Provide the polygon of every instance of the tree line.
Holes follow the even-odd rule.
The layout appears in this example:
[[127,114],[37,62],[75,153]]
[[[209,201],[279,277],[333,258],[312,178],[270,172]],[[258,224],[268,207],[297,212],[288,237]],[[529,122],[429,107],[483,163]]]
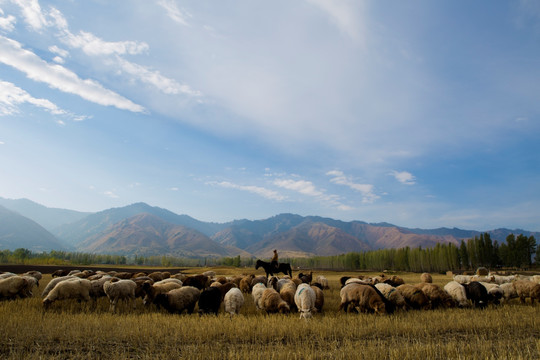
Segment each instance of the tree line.
[[[417,272],[445,272],[449,270],[474,270],[481,266],[493,269],[502,268],[525,269],[540,265],[540,246],[537,246],[535,237],[510,234],[504,244],[493,241],[487,232],[473,238],[461,241],[459,246],[450,243],[444,244],[439,243],[432,248],[413,248],[383,249],[371,251],[349,253],[331,256],[315,256],[307,258],[284,258],[281,262],[289,262],[293,268],[312,269],[381,271],[386,270]],[[0,249],[0,263],[22,264],[79,265],[127,265],[177,267],[214,266],[253,267],[257,259],[236,257],[211,258],[184,258],[168,256],[128,256],[59,251],[42,252],[38,253],[22,248],[13,251]]]

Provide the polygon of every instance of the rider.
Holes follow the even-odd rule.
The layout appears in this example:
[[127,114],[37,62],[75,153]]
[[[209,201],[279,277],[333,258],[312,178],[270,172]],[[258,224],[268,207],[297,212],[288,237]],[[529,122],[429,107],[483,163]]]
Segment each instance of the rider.
[[276,270],[278,269],[278,254],[276,249],[273,250],[274,254],[272,258],[270,263],[271,263],[272,268]]

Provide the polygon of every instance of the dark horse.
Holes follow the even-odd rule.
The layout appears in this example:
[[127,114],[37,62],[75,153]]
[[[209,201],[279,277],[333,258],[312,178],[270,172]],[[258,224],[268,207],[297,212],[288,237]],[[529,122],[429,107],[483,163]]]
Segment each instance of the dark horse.
[[257,269],[262,266],[266,273],[266,276],[271,275],[282,273],[291,277],[292,277],[292,271],[291,267],[289,263],[279,263],[279,264],[277,268],[273,266],[272,266],[270,262],[266,262],[261,260],[257,260],[256,264],[255,269]]

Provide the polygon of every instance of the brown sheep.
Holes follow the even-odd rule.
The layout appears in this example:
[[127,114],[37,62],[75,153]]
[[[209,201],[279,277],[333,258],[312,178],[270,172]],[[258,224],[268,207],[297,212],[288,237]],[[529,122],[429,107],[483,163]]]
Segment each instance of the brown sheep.
[[513,286],[516,292],[522,303],[525,303],[527,297],[530,297],[532,305],[536,299],[540,301],[540,284],[527,280],[518,280],[513,282]]
[[312,285],[311,287],[314,291],[316,296],[315,303],[315,307],[317,311],[317,312],[321,313],[324,305],[324,294],[322,290],[322,289],[317,286]]
[[290,312],[290,307],[288,303],[283,300],[278,292],[272,288],[265,289],[259,302],[260,306],[264,310],[268,313],[279,313],[286,314]]
[[420,277],[420,281],[423,283],[431,283],[433,282],[431,274],[427,273],[422,273]]
[[148,273],[148,278],[149,277],[156,282],[163,280],[164,278],[163,274],[160,272],[153,272],[149,274]]
[[418,289],[422,290],[429,300],[431,302],[432,308],[436,308],[440,306],[447,308],[455,307],[456,304],[452,297],[440,286],[436,284],[423,282],[416,285]]
[[294,282],[291,281],[291,282],[284,284],[281,288],[279,292],[280,295],[284,301],[286,301],[289,305],[291,311],[296,312],[297,308],[295,303],[294,298],[296,292],[297,286]]
[[252,279],[251,283],[251,287],[253,287],[255,284],[260,283],[264,284],[266,287],[267,285],[268,280],[266,276],[262,275],[263,276],[257,276]]
[[210,279],[209,277],[205,275],[200,274],[198,275],[188,276],[183,282],[184,286],[192,286],[198,288],[199,290],[203,290],[209,286],[210,284]]
[[362,312],[373,312],[379,314],[386,313],[385,303],[381,296],[372,286],[354,283],[351,283],[342,288],[340,292],[341,302],[338,311],[343,309],[346,313],[350,304],[352,304],[354,309],[358,309]]
[[182,287],[183,286],[175,282],[170,282],[156,283],[152,284],[150,281],[145,281],[142,286],[142,290],[145,295],[143,299],[143,304],[148,305],[153,302],[157,295],[166,293],[174,289]]
[[253,274],[243,277],[240,281],[239,286],[240,290],[244,293],[251,293],[252,287],[251,283],[255,276]]
[[431,305],[429,300],[427,296],[423,293],[424,292],[413,285],[409,284],[404,284],[397,287],[397,289],[401,292],[407,303],[411,308],[416,309],[430,309]]

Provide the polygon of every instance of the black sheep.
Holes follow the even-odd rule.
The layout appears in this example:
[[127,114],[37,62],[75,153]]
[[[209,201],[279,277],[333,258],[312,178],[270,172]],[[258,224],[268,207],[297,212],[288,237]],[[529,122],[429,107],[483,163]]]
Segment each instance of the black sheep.
[[475,307],[482,308],[486,307],[488,303],[489,297],[488,293],[485,287],[479,282],[474,281],[467,284],[463,284],[466,292],[467,299],[471,300]]
[[203,290],[200,296],[198,304],[199,308],[199,313],[214,313],[216,316],[217,314],[222,301],[222,294],[219,288],[215,287],[210,287],[204,290]]

